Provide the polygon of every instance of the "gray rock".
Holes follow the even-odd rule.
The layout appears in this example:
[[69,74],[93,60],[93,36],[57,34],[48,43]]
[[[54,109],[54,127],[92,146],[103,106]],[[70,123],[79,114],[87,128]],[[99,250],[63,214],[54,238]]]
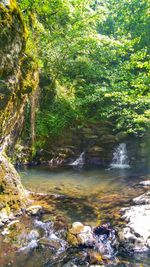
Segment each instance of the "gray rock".
[[146,180],[148,181],[142,181],[138,184],[145,187],[146,185],[146,187],[149,186],[150,186],[150,180]]
[[90,226],[84,226],[80,233],[77,235],[77,239],[79,243],[79,244],[83,245],[87,245],[87,246],[91,245],[92,246],[95,242],[94,235],[93,237],[93,232]]
[[140,252],[148,251],[150,243],[148,240],[150,235],[150,222],[149,224],[150,218],[150,205],[139,205],[137,206],[132,206],[128,208],[125,208],[121,210],[125,214],[121,217],[127,222],[126,228],[125,226],[119,234],[120,243],[124,246],[126,250]]
[[150,204],[150,192],[147,192],[143,194],[138,197],[137,197],[133,199],[133,203],[137,205]]

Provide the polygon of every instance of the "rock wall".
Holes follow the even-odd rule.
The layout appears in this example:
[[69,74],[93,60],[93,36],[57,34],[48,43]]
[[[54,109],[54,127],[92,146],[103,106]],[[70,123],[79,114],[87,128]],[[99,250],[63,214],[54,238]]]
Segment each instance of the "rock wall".
[[64,133],[60,137],[52,139],[48,138],[45,145],[42,150],[38,153],[37,158],[40,162],[48,161],[57,165],[61,165],[70,163],[80,156],[81,153],[84,152],[85,163],[89,165],[96,165],[103,166],[107,165],[111,162],[113,150],[116,145],[119,141],[118,137],[113,132],[113,125],[106,123],[98,123],[86,124],[83,126],[78,127],[78,126],[71,129],[66,129]]
[[23,21],[22,17],[15,0],[4,0],[0,2],[0,77],[0,209],[7,208],[7,211],[20,208],[25,201],[25,192],[21,184],[19,176],[7,158],[4,154],[13,147],[21,133],[23,127],[25,106],[29,100],[33,90],[38,86],[38,71],[37,66],[31,58],[25,54],[25,48],[27,36],[27,31]]
[[10,145],[14,143],[17,138],[19,134],[22,129],[24,109],[26,104],[33,89],[37,87],[38,81],[38,77],[37,66],[32,59],[25,54],[25,47],[27,36],[27,31],[25,26],[20,12],[14,0],[9,1],[2,1],[0,4],[0,57],[1,61],[0,70],[0,141],[1,147],[5,148],[8,144]]

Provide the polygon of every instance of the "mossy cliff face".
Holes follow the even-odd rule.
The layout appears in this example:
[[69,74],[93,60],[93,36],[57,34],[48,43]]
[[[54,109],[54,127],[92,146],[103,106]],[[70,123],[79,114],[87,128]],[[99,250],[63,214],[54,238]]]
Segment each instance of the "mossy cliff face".
[[19,10],[14,0],[9,1],[3,0],[0,4],[0,57],[1,61],[0,70],[0,140],[1,146],[5,146],[10,145],[15,142],[22,128],[23,123],[23,119],[24,109],[27,102],[33,89],[37,87],[38,83],[38,75],[37,66],[30,57],[25,54],[25,47],[27,36],[27,31],[23,21]]
[[26,203],[26,196],[25,191],[21,183],[20,178],[13,166],[5,156],[0,155],[0,210],[5,209],[7,208],[8,214],[9,216],[9,212],[19,210],[22,205]]
[[0,214],[3,209],[12,210],[20,208],[25,201],[25,192],[21,184],[19,176],[7,158],[3,156],[5,151],[12,148],[19,137],[22,130],[24,119],[24,113],[25,107],[31,96],[33,90],[38,86],[38,73],[37,66],[30,57],[25,54],[25,48],[27,36],[27,31],[20,12],[14,0],[4,0],[0,2],[0,62],[1,60],[0,69]]

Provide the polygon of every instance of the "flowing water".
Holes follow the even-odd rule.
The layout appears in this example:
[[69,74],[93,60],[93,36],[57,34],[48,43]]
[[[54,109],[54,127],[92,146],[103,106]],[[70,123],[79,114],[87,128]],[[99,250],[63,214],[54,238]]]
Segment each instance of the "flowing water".
[[118,169],[122,168],[124,169],[125,168],[130,168],[129,163],[128,155],[127,153],[126,144],[124,143],[122,143],[118,145],[115,150],[113,154],[113,157],[111,165],[112,168],[120,168]]
[[[56,226],[53,219],[70,222],[79,221],[85,224],[95,226],[103,223],[110,222],[112,226],[122,223],[119,214],[119,209],[130,204],[132,198],[144,192],[144,190],[136,186],[139,181],[147,179],[150,174],[150,168],[132,168],[92,169],[83,168],[78,170],[73,168],[73,166],[69,166],[65,168],[53,169],[46,167],[41,167],[25,168],[20,171],[22,182],[26,189],[38,193],[45,193],[45,195],[39,194],[37,202],[44,205],[49,209],[49,213],[44,215],[40,218],[32,219],[27,216],[20,217],[20,222],[17,231],[13,237],[8,235],[4,237],[0,237],[0,266],[27,267],[70,267],[76,265],[65,265],[66,261],[77,258],[84,258],[84,253],[78,251],[70,250],[65,240],[63,231],[56,231]],[[118,267],[138,267],[142,266],[146,267],[150,266],[150,257],[142,255],[137,257],[129,259],[124,256],[123,261],[128,263],[123,263],[114,265]],[[77,263],[76,266],[88,266],[86,265]],[[40,246],[36,245],[40,239]],[[48,246],[43,242],[48,242]]]
[[78,158],[74,161],[71,163],[69,164],[72,166],[74,166],[80,169],[81,168],[82,168],[85,163],[85,159],[84,158],[85,154],[83,151]]

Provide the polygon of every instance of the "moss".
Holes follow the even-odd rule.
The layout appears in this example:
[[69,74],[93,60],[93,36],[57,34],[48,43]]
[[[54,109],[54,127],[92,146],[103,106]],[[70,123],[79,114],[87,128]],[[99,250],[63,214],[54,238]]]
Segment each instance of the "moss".
[[[0,85],[0,98],[1,102],[0,111],[0,135],[4,138],[12,132],[12,136],[14,134],[14,129],[17,122],[22,121],[23,113],[23,107],[28,95],[28,99],[32,91],[38,84],[38,78],[37,65],[32,58],[25,55],[25,50],[26,42],[28,34],[22,15],[17,5],[15,0],[11,0],[9,6],[5,6],[0,2],[0,55],[2,63],[0,67],[1,84]],[[20,126],[19,123],[17,129],[21,128],[21,124]],[[19,131],[18,131],[15,135],[17,135]],[[8,77],[12,77],[11,79]]]
[[[22,128],[24,112],[24,108],[29,98],[32,91],[38,84],[38,69],[32,58],[25,55],[25,49],[28,33],[20,11],[15,0],[11,0],[9,5],[5,6],[0,2],[0,56],[2,64],[0,66],[0,74],[1,78],[0,89],[0,99],[2,103],[0,107],[0,135],[1,145],[5,144],[8,145],[10,141],[6,139],[9,136],[12,146],[19,137]],[[20,179],[16,171],[7,158],[2,156],[2,161],[0,161],[0,210],[4,208],[9,212],[12,210],[18,210],[26,201],[25,193],[20,181]]]

